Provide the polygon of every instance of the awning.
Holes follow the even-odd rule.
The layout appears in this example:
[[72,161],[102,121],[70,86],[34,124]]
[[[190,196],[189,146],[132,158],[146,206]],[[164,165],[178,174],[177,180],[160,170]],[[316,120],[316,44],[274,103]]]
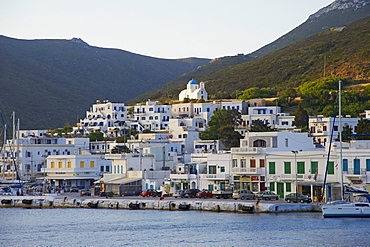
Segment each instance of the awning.
[[104,183],[106,184],[124,184],[132,182],[143,179],[140,177],[124,177],[126,178],[121,178],[113,180],[111,180]]
[[44,177],[46,178],[42,177],[37,178],[37,180],[45,180],[43,179],[50,180],[82,180],[91,179],[89,180],[93,179],[95,180],[101,178],[98,176],[96,177]]

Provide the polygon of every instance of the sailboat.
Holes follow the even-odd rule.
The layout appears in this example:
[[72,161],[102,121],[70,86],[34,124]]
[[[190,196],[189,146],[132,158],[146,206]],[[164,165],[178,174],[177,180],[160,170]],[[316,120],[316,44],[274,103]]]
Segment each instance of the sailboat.
[[[322,205],[322,213],[324,218],[335,217],[370,217],[370,196],[367,191],[347,186],[343,186],[343,174],[342,143],[342,134],[340,134],[340,159],[341,167],[340,165],[341,173],[341,182],[340,180],[341,188],[341,192],[342,200],[332,202]],[[341,81],[339,81],[339,125],[341,128]],[[357,196],[350,196],[351,202],[348,202],[343,199],[344,192],[345,193]],[[324,182],[324,191],[326,186]]]

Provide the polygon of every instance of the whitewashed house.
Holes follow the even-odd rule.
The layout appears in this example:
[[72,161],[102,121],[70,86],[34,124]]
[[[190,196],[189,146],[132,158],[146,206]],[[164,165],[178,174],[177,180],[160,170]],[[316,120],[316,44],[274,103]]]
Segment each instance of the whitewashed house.
[[206,83],[202,82],[199,83],[193,79],[189,81],[187,85],[187,88],[181,91],[179,95],[179,101],[184,101],[185,98],[192,99],[200,99],[207,100],[208,98],[208,94],[205,89],[204,84]]
[[[131,119],[132,123],[129,124],[132,126],[135,126],[131,128],[141,131],[146,130],[158,131],[161,130],[168,130],[168,124],[169,120],[172,116],[172,106],[167,104],[168,105],[162,105],[157,101],[152,101],[148,100],[145,104],[138,104],[134,107],[133,116]],[[136,127],[133,122],[138,122]]]
[[98,99],[95,104],[93,104],[89,111],[86,111],[86,115],[84,119],[80,119],[80,121],[77,125],[77,127],[73,127],[73,134],[78,135],[87,135],[93,132],[103,132],[105,137],[115,137],[123,135],[123,130],[126,129],[125,123],[128,119],[127,118],[127,110],[124,103],[113,103],[107,100],[100,102]]

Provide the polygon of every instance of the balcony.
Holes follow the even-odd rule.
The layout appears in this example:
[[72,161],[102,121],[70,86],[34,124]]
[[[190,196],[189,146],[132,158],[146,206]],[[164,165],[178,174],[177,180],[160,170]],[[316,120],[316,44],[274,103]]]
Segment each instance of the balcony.
[[200,179],[209,180],[219,180],[223,181],[225,180],[229,180],[229,177],[231,177],[227,174],[199,174]]
[[260,175],[264,174],[264,169],[266,168],[232,168],[232,173],[235,174],[248,174],[255,175],[262,174]]
[[192,180],[196,179],[196,176],[198,175],[194,174],[170,174],[170,178],[172,179],[181,180]]
[[365,178],[366,176],[366,169],[364,168],[360,169],[360,171],[356,171],[356,173],[353,168],[349,168],[351,169],[348,169],[348,171],[343,171],[344,178],[345,177],[349,179],[349,180],[358,179],[360,180]]
[[[316,174],[318,175],[312,174],[297,174],[297,178],[295,174],[282,174],[277,177],[279,177],[281,181],[294,181],[296,180],[302,182],[302,181],[311,182],[321,182],[324,180],[324,176],[321,174]],[[274,176],[278,176],[276,175],[272,175],[272,177]]]
[[265,148],[257,147],[248,147],[246,148],[231,148],[231,153],[234,154],[259,154],[263,153],[263,149]]

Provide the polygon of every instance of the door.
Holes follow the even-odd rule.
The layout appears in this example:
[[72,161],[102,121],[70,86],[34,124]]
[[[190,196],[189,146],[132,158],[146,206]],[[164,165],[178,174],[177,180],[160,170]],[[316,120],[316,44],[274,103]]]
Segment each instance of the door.
[[278,182],[277,183],[277,189],[276,193],[282,198],[284,198],[284,183]]
[[358,159],[354,159],[354,174],[358,174],[359,176],[360,172],[360,160]]

